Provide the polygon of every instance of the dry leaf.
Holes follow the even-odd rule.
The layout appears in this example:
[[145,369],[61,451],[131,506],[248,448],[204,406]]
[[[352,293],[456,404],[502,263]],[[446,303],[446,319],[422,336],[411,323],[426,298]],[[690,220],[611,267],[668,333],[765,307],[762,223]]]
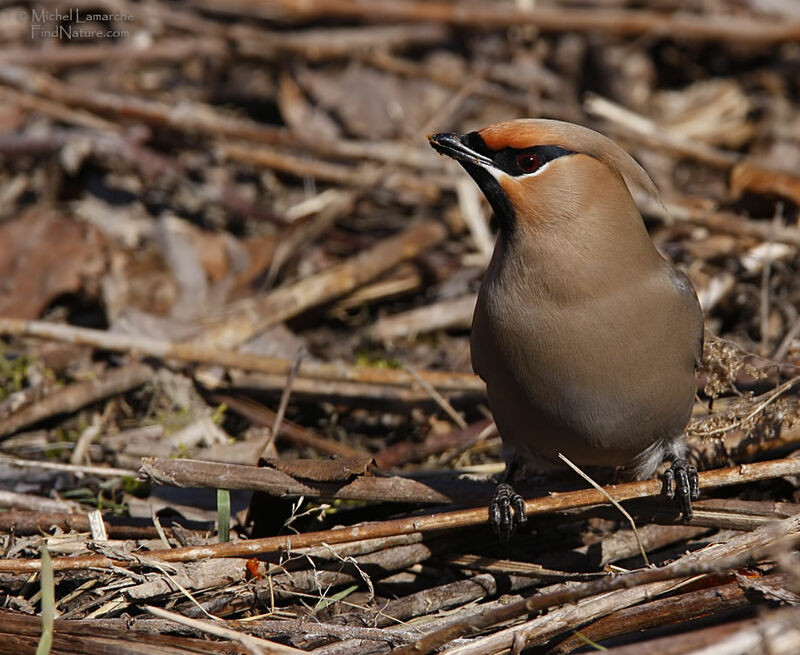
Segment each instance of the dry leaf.
[[96,229],[71,219],[56,211],[35,207],[28,210],[17,219],[0,226],[0,314],[25,319],[36,319],[54,298],[65,293],[77,293],[83,289],[87,281],[94,281],[106,267],[105,240]]

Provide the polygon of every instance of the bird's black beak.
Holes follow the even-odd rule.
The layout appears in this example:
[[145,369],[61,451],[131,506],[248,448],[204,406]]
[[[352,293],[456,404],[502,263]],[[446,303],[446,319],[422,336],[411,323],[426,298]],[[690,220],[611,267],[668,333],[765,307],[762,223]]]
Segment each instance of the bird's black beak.
[[440,153],[458,161],[467,172],[475,181],[486,197],[495,213],[501,230],[508,234],[512,232],[515,220],[514,210],[505,192],[493,173],[496,167],[491,157],[491,152],[477,132],[472,132],[464,135],[449,133],[440,133],[428,135],[428,139],[432,147]]
[[460,135],[452,133],[438,133],[427,136],[432,147],[441,154],[448,156],[462,163],[474,164],[481,167],[492,164],[492,160],[484,155],[474,150],[465,144],[465,135]]

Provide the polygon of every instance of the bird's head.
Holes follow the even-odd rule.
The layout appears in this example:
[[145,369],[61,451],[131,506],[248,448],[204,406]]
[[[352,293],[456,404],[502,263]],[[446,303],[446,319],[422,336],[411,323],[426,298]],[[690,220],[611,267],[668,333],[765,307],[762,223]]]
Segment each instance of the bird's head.
[[427,137],[437,151],[458,161],[476,182],[492,206],[502,232],[508,236],[521,224],[539,223],[545,217],[570,215],[571,211],[582,211],[596,200],[598,205],[612,208],[615,202],[632,204],[630,186],[639,186],[658,198],[658,192],[646,172],[614,141],[588,128],[561,121],[541,119],[521,119],[499,123],[468,134],[438,133]]

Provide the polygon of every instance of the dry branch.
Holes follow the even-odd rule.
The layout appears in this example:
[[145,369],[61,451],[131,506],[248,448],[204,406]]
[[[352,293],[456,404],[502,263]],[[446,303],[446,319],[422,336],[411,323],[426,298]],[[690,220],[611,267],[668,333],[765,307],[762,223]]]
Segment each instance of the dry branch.
[[[353,165],[338,164],[305,156],[300,156],[273,149],[230,143],[219,143],[216,149],[220,156],[234,161],[286,173],[303,179],[310,178],[359,189],[374,189],[378,188],[405,193],[413,192],[414,204],[428,203],[439,197],[441,187],[450,185],[450,178],[443,176],[436,177],[429,173],[424,178],[410,172],[393,171],[389,173],[368,163]],[[345,149],[332,146],[317,149],[337,152]],[[377,158],[381,151],[376,151],[371,158]]]
[[[236,630],[266,637],[284,637],[290,642],[298,645],[321,640],[356,638],[390,644],[412,641],[417,632],[412,629],[387,631],[377,628],[354,626],[343,626],[327,622],[309,621],[307,617],[299,618],[269,619],[260,619],[256,621],[244,621],[234,620],[220,623]],[[90,626],[156,634],[163,634],[176,630],[176,624],[144,615],[121,618],[85,619],[80,621],[81,626]],[[186,636],[200,636],[200,633],[184,627],[181,631],[187,633]]]
[[[280,497],[328,500],[334,499],[425,504],[452,503],[462,505],[478,505],[486,503],[494,490],[495,482],[465,478],[376,477],[360,474],[356,467],[347,468],[347,460],[294,460],[284,463],[277,461],[274,468],[190,460],[158,459],[144,459],[140,473],[158,483],[186,487],[239,489],[257,491]],[[694,502],[695,514],[688,524],[693,529],[705,527],[722,529],[753,530],[765,524],[800,512],[800,505],[788,503],[766,503],[751,501],[708,499]],[[629,510],[641,521],[672,524],[676,519],[671,504],[643,501],[629,503]],[[611,518],[617,518],[616,510],[600,513]],[[356,458],[363,462],[363,456],[357,453]],[[595,507],[588,515],[599,513]]]
[[[696,501],[697,513],[687,524],[693,526],[746,531],[755,529],[778,518],[785,518],[800,512],[800,505],[789,503],[779,503],[752,501],[744,501],[736,499],[709,499]],[[669,523],[675,519],[668,506],[654,507],[635,501],[630,504],[629,509],[636,517],[638,521],[651,521],[659,523]],[[614,518],[614,514],[602,512],[605,515]]]
[[[55,619],[52,654],[61,655],[78,652],[87,655],[100,655],[108,653],[163,655],[176,655],[196,653],[235,655],[246,655],[251,652],[242,646],[212,642],[208,640],[163,634],[133,633],[129,630],[86,626],[80,621]],[[3,645],[0,649],[7,653],[34,653],[41,631],[41,618],[2,609],[0,613],[0,639]]]
[[406,440],[388,446],[377,453],[374,458],[379,468],[388,469],[402,465],[410,461],[419,461],[430,455],[439,454],[453,448],[462,448],[476,439],[493,425],[493,420],[487,419],[468,426],[464,429],[457,429],[443,434],[430,432],[423,442],[417,443]]
[[76,383],[56,390],[46,396],[0,420],[0,437],[10,435],[22,428],[58,414],[73,412],[89,404],[116,394],[123,393],[141,385],[153,378],[153,370],[147,365],[136,362],[109,371],[99,379]]
[[[758,19],[751,16],[711,15],[600,8],[595,9],[537,6],[529,10],[510,3],[490,5],[398,0],[372,0],[367,11],[359,0],[281,0],[267,4],[254,0],[236,0],[225,5],[226,12],[277,19],[307,20],[337,17],[384,22],[414,21],[433,22],[487,29],[529,25],[545,31],[584,31],[619,35],[661,37],[756,44],[790,42],[800,39],[800,25],[797,21]],[[220,6],[206,0],[194,0],[193,4],[218,11]]]
[[446,238],[447,232],[442,223],[432,220],[426,220],[412,225],[401,233],[384,240],[344,262],[324,271],[258,297],[244,299],[232,305],[223,316],[206,322],[202,338],[204,342],[229,347],[245,342],[257,333],[297,315],[306,310],[346,294],[391,268],[402,261],[413,258]]
[[403,337],[408,337],[412,338],[419,334],[423,334],[443,329],[467,329],[471,327],[476,300],[476,295],[472,294],[466,296],[437,302],[399,314],[381,317],[369,328],[369,333],[372,338],[388,341]]
[[770,221],[756,221],[730,212],[705,210],[694,206],[687,202],[682,202],[678,199],[672,199],[665,202],[663,207],[652,199],[636,198],[649,215],[660,217],[666,221],[672,220],[685,222],[703,227],[712,232],[718,232],[743,237],[752,237],[761,241],[783,243],[794,246],[800,246],[800,230],[795,227],[780,225],[776,226]]
[[432,45],[445,41],[450,34],[446,26],[433,24],[355,27],[314,28],[295,31],[268,31],[257,29],[245,24],[233,24],[229,30],[229,35],[237,44],[239,52],[243,55],[271,60],[290,54],[301,57],[305,60],[329,62],[333,59],[354,57],[362,53]]
[[[56,528],[66,532],[72,531],[85,533],[91,531],[87,513],[57,511],[59,512],[27,511],[13,509],[0,512],[0,531],[13,532],[18,535],[38,535]],[[158,535],[151,519],[140,519],[110,515],[102,517],[112,539],[157,539]],[[213,522],[195,522],[175,517],[163,517],[160,521],[167,535],[171,535],[171,525],[178,525],[188,529],[208,531],[213,529]]]
[[277,655],[299,655],[304,651],[278,643],[261,639],[220,625],[213,622],[197,620],[156,607],[148,606],[147,611],[157,617],[194,628],[202,632],[229,639],[239,643],[250,651],[260,653],[265,651]]
[[[62,103],[46,99],[36,95],[4,86],[0,86],[0,95],[6,100],[12,102],[28,111],[39,113],[49,116],[60,122],[100,131],[110,135],[115,135],[123,132],[117,124],[107,120],[81,109],[74,109]],[[53,149],[60,147],[65,140],[58,137],[53,129],[47,137]],[[23,135],[15,134],[11,135],[3,134],[7,143],[11,140],[29,137],[29,135]],[[37,136],[42,139],[42,134]]]
[[[596,642],[613,637],[688,620],[713,612],[729,610],[748,605],[750,601],[741,585],[736,581],[661,599],[615,612],[581,629],[581,635]],[[568,653],[585,645],[585,641],[574,635],[553,649],[554,653]],[[783,586],[786,582],[784,576],[773,574],[764,578],[763,583]]]
[[273,143],[288,142],[292,139],[284,129],[265,125],[252,121],[226,116],[213,107],[199,103],[182,103],[175,106],[166,103],[94,90],[68,85],[45,73],[9,64],[1,64],[0,69],[0,82],[67,105],[122,119],[139,121],[156,126],[167,126],[183,133],[196,133],[213,136],[246,139],[251,141]]
[[103,466],[83,465],[67,463],[24,459],[0,455],[0,464],[22,468],[27,468],[66,472],[81,475],[89,475],[101,477],[134,477],[138,474],[134,470],[117,468],[108,466]]
[[[401,477],[375,477],[364,475],[329,481],[309,479],[310,475],[293,476],[277,469],[192,460],[154,459],[144,459],[140,473],[157,483],[175,486],[234,489],[258,491],[281,497],[296,497],[394,502],[439,504],[456,502],[473,504],[488,501],[493,485],[476,481],[431,481],[423,482]],[[307,463],[326,464],[316,460],[311,460]],[[329,463],[339,467],[336,459]],[[297,460],[301,467],[303,460]]]
[[80,505],[74,502],[44,497],[39,495],[25,493],[21,493],[0,489],[0,507],[47,513],[58,512],[76,512],[80,510]]
[[[323,437],[308,429],[284,418],[276,438],[283,438],[296,444],[313,448],[321,453],[346,457],[355,458],[365,456],[365,452]],[[225,403],[229,409],[245,417],[256,425],[260,425],[274,430],[275,412],[251,399],[224,394],[218,392],[212,396],[215,403]]]
[[425,284],[424,276],[419,269],[411,265],[401,265],[391,272],[383,276],[378,280],[363,286],[339,300],[331,308],[328,313],[331,317],[346,318],[349,311],[358,308],[362,308],[366,305],[395,298],[411,295],[415,292],[423,291]]
[[[647,642],[647,649],[662,655],[684,655],[688,653],[708,655],[716,655],[715,651],[711,649],[721,640],[740,630],[752,627],[758,623],[758,619],[748,618],[706,628],[684,632],[674,635],[652,639]],[[643,647],[642,641],[614,648],[610,648],[605,652],[615,655],[640,655]]]
[[[428,635],[414,643],[394,651],[398,655],[423,655],[448,642],[496,624],[529,615],[540,610],[603,594],[598,600],[600,616],[615,609],[613,600],[615,591],[622,600],[622,607],[641,601],[652,594],[665,592],[671,587],[660,583],[712,572],[723,572],[740,567],[755,559],[784,537],[797,534],[800,529],[800,515],[733,538],[722,544],[714,544],[698,552],[688,554],[665,567],[644,570],[581,584],[574,587],[534,596],[485,612],[478,618],[456,624]],[[483,648],[498,649],[509,648],[519,633],[524,643],[535,636],[537,642],[550,638],[564,630],[563,624],[554,626],[555,612],[484,638],[477,651],[468,645],[457,650],[462,654],[484,652]],[[572,625],[579,624],[590,616],[588,606],[569,605],[562,613],[570,616],[565,620]],[[650,589],[645,589],[649,585],[657,585]]]
[[598,116],[612,123],[614,127],[627,137],[636,139],[651,147],[664,149],[679,156],[690,158],[708,165],[723,168],[731,167],[744,158],[742,154],[726,151],[674,134],[659,125],[655,121],[600,96],[589,94],[584,104],[587,113]]
[[[478,574],[469,579],[457,581],[421,591],[389,602],[378,610],[354,610],[338,618],[344,625],[373,625],[385,627],[420,616],[433,614],[495,596],[501,587],[505,593],[517,593],[538,584],[539,580],[535,577],[509,576],[502,587],[495,576],[487,574]],[[335,649],[339,650],[348,644],[337,644]]]
[[[269,373],[283,377],[283,384],[294,360],[263,356],[189,342],[170,342],[54,323],[0,317],[0,334],[45,338],[89,346],[100,349],[125,352],[164,359],[175,359]],[[341,382],[408,387],[416,385],[414,379],[407,371],[340,364],[312,362],[305,360],[298,373],[298,378],[308,378]],[[462,373],[431,371],[416,372],[437,389],[447,391],[483,393],[483,383],[477,376]]]
[[[53,563],[56,570],[73,570],[87,567],[132,566],[146,563],[147,559],[170,562],[192,561],[212,557],[237,557],[261,555],[265,553],[315,546],[323,543],[335,544],[367,539],[420,532],[433,532],[487,523],[488,517],[487,507],[482,507],[386,521],[297,535],[270,537],[245,541],[149,552],[139,558],[123,561],[100,555],[54,558]],[[784,459],[706,471],[699,474],[701,488],[711,488],[800,474],[800,459]],[[532,515],[605,503],[605,494],[593,489],[572,492],[554,493],[549,496],[526,501],[526,514]],[[657,495],[661,492],[661,484],[657,479],[605,487],[606,491],[619,501]],[[0,560],[0,571],[15,572],[38,571],[39,560]]]
[[651,147],[664,149],[681,157],[686,157],[711,166],[731,170],[731,178],[732,196],[740,195],[743,188],[747,188],[764,193],[777,193],[785,196],[797,203],[800,196],[800,180],[793,167],[787,168],[781,167],[779,162],[772,166],[765,166],[755,162],[740,153],[716,148],[680,135],[675,135],[652,120],[599,96],[589,94],[585,104],[588,113],[597,115],[613,123],[616,130]]
[[52,66],[59,68],[97,63],[108,63],[115,60],[127,62],[138,61],[179,61],[198,56],[223,57],[229,52],[226,44],[222,39],[194,37],[190,38],[168,38],[157,41],[146,48],[124,45],[78,45],[72,44],[68,47],[44,48],[33,49],[29,48],[10,48],[0,52],[0,64],[41,67]]
[[285,225],[285,220],[261,204],[246,199],[233,188],[206,180],[202,185],[191,180],[185,169],[178,161],[152,149],[122,134],[116,123],[112,123],[82,110],[74,110],[61,103],[43,99],[37,96],[0,86],[0,94],[22,107],[51,116],[61,122],[91,128],[87,130],[64,129],[52,128],[44,134],[7,134],[0,136],[0,154],[11,156],[46,154],[73,145],[79,146],[87,144],[91,147],[91,154],[102,162],[118,167],[121,162],[138,172],[145,181],[171,181],[192,195],[221,205],[234,216],[264,220],[277,225]]
[[[424,404],[430,401],[430,395],[416,388],[407,388],[396,385],[390,386],[382,383],[364,382],[352,382],[305,377],[298,377],[293,387],[294,394],[319,401],[328,399],[338,402],[356,403],[361,399],[384,403],[388,406],[399,404]],[[280,392],[285,384],[285,376],[260,373],[247,373],[231,371],[232,388],[276,392]],[[481,400],[484,396],[483,391],[451,390],[449,394],[461,394]],[[408,387],[412,386],[414,381],[408,381]],[[384,369],[394,371],[397,369]]]
[[[694,655],[753,655],[758,652],[773,655],[794,655],[800,648],[800,609],[796,607],[788,607],[761,613],[758,618],[742,620],[654,640],[648,643],[646,649],[666,655],[677,655],[687,653]],[[638,643],[607,650],[610,655],[638,655],[642,650],[643,644]]]

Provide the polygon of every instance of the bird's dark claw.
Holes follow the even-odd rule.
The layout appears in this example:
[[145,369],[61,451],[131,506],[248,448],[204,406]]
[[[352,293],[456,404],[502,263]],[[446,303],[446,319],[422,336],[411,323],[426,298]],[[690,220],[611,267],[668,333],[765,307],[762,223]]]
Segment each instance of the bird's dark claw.
[[498,485],[491,500],[489,508],[489,520],[494,532],[502,542],[508,541],[517,529],[527,522],[524,499],[506,482]]
[[686,459],[681,458],[674,461],[669,469],[665,472],[663,480],[663,493],[669,498],[674,500],[685,521],[691,520],[693,514],[691,500],[699,498],[699,487],[698,476],[696,468],[688,463]]

